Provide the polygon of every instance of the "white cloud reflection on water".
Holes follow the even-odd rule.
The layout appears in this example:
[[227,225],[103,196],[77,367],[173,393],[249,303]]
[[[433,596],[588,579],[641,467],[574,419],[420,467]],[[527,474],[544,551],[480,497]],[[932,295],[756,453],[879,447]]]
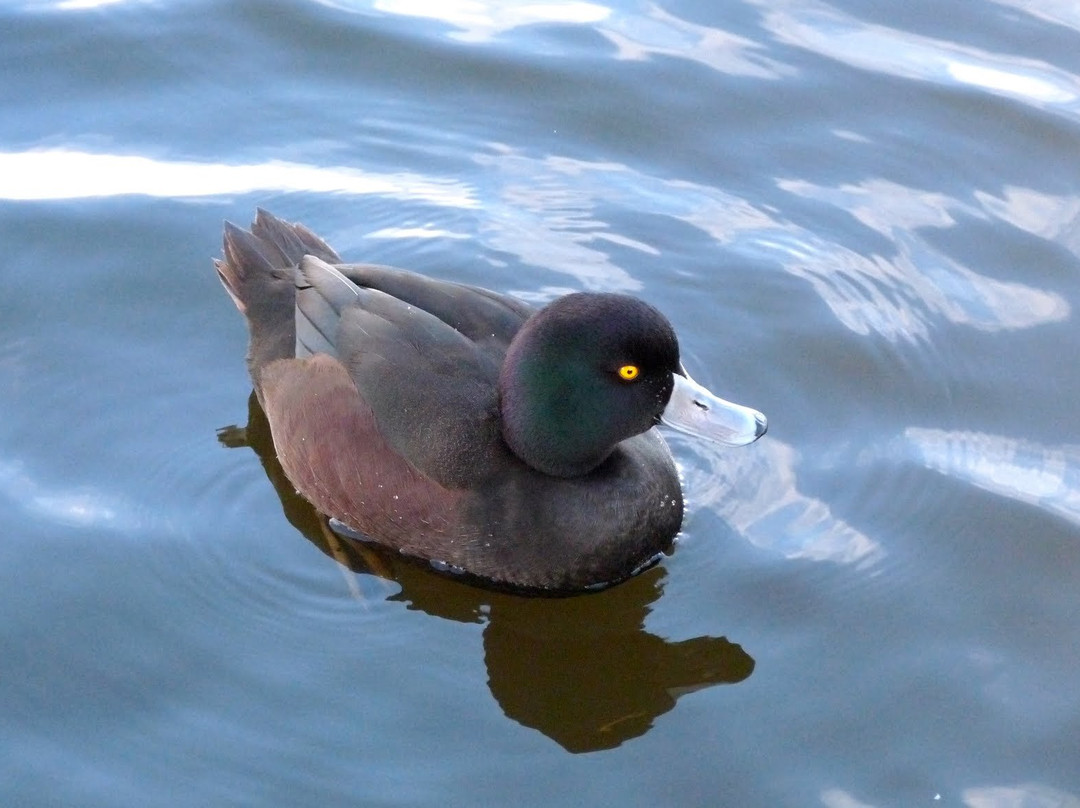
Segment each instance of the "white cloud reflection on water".
[[[1068,319],[1072,308],[1062,296],[1013,281],[998,280],[978,274],[931,247],[916,232],[919,228],[953,228],[958,214],[981,220],[992,216],[1010,221],[1033,218],[1016,197],[1012,204],[986,196],[982,210],[941,194],[907,187],[876,178],[862,183],[830,188],[796,180],[780,180],[777,185],[796,196],[817,200],[849,213],[866,226],[886,237],[897,251],[892,257],[856,254],[839,244],[822,240],[807,232],[801,240],[801,251],[788,265],[791,271],[807,279],[844,324],[858,333],[878,332],[893,338],[926,338],[935,315],[952,322],[988,331],[1026,328]],[[1076,218],[1077,198],[1042,198],[1038,213],[1043,214],[1052,208],[1065,210],[1070,221]]]
[[1014,9],[1024,14],[1074,30],[1080,31],[1080,5],[1074,0],[990,0],[1000,5]]
[[83,11],[94,10],[109,6],[142,4],[143,5],[149,4],[153,0],[24,0],[19,6],[22,11]]
[[344,167],[323,167],[283,161],[276,161],[239,165],[186,161],[165,161],[139,155],[96,153],[60,148],[0,153],[0,199],[21,201],[139,195],[173,198],[199,197],[267,191],[385,195],[391,198],[419,200],[432,204],[460,208],[476,208],[478,203],[472,192],[459,182],[432,180],[412,173],[380,174]]
[[[491,186],[497,198],[484,203],[489,219],[483,236],[491,247],[514,254],[528,263],[568,271],[587,287],[634,291],[641,286],[609,257],[606,246],[614,242],[656,255],[664,255],[663,246],[616,239],[610,225],[595,215],[599,204],[619,206],[638,212],[669,216],[691,225],[748,258],[779,263],[784,270],[808,282],[844,326],[861,335],[876,333],[896,342],[925,340],[940,320],[988,331],[1019,329],[1065,320],[1072,311],[1062,296],[1026,284],[983,276],[930,246],[916,231],[919,227],[955,227],[958,212],[978,218],[1024,215],[1002,203],[979,210],[942,194],[928,193],[878,179],[862,185],[827,188],[799,181],[777,181],[781,190],[849,212],[867,226],[887,237],[896,249],[892,256],[864,254],[792,223],[723,190],[682,180],[653,177],[620,163],[583,161],[557,157],[532,158],[501,144],[489,144],[493,152],[475,158],[496,181]],[[1042,202],[1071,210],[1072,198]]]
[[682,467],[690,512],[703,505],[720,514],[736,532],[752,544],[788,558],[850,565],[869,570],[885,556],[879,543],[835,514],[823,500],[806,494],[799,490],[797,469],[801,462],[800,454],[790,445],[769,437],[751,446],[735,451],[665,432],[665,438],[674,444],[686,446],[685,456],[695,458]]
[[596,26],[597,31],[617,47],[616,59],[643,60],[659,56],[691,60],[726,75],[743,76],[765,79],[777,79],[795,72],[793,68],[765,56],[763,46],[750,40],[715,27],[701,25],[677,18],[657,5],[649,3],[641,13],[612,15]]
[[1080,808],[1080,798],[1073,794],[1039,783],[1026,783],[1012,786],[988,786],[965,788],[962,793],[963,804],[969,808]]
[[905,430],[904,436],[924,466],[952,478],[964,481],[980,489],[1017,501],[1027,503],[1076,525],[1080,525],[1080,445],[1072,444],[1051,447],[1025,440],[977,432],[957,431],[912,427]]
[[512,2],[473,0],[375,0],[371,2],[350,2],[346,0],[324,0],[325,4],[345,10],[373,10],[394,15],[439,20],[459,29],[461,33],[450,35],[455,39],[468,42],[486,42],[501,33],[518,27],[537,24],[592,24],[606,19],[612,12],[608,7],[594,3],[552,0],[548,2]]
[[[486,217],[480,235],[487,247],[516,256],[525,263],[554,269],[572,275],[585,289],[627,292],[639,292],[643,284],[613,260],[606,248],[618,234],[596,214],[597,203],[622,195],[611,187],[628,169],[620,164],[586,162],[556,157],[533,158],[501,144],[489,144],[489,152],[474,157],[483,170],[496,180],[490,185],[494,197],[485,204]],[[647,251],[653,250],[650,246],[625,240],[623,244]]]
[[135,509],[131,504],[110,496],[91,485],[57,486],[36,479],[20,461],[0,461],[0,496],[7,498],[31,517],[74,528],[103,527],[133,529],[141,526],[141,520],[135,516]]
[[[447,37],[461,42],[478,43],[491,42],[503,34],[519,27],[542,24],[588,26],[615,47],[614,59],[640,62],[658,56],[694,61],[723,74],[775,80],[795,70],[766,56],[760,44],[724,30],[681,19],[655,3],[632,7],[631,12],[597,3],[550,0],[546,2],[519,2],[501,0],[346,0],[319,0],[324,4],[344,11],[365,12],[377,11],[389,15],[437,20],[455,28]],[[531,47],[543,48],[546,43],[536,40]]]
[[[965,788],[960,795],[965,808],[1080,808],[1080,799],[1069,793],[1038,783],[1026,783],[1012,786],[985,786]],[[863,802],[844,789],[830,788],[820,792],[821,804],[826,808],[877,808],[878,804]],[[939,793],[931,796],[936,805],[941,798]]]
[[1049,194],[1032,189],[1014,186],[1005,186],[998,197],[980,190],[973,195],[986,212],[1020,229],[1069,249],[1074,254],[1080,257],[1080,195],[1062,196]]
[[848,791],[838,788],[829,788],[821,792],[820,797],[822,805],[826,808],[877,808],[873,803],[865,803],[851,795]]
[[[825,501],[799,491],[799,469],[804,461],[796,449],[771,437],[750,448],[735,452],[665,433],[669,441],[685,447],[684,457],[691,458],[683,470],[690,509],[706,506],[720,514],[740,535],[753,544],[787,557],[854,565],[861,569],[873,569],[887,553],[879,542],[832,512]],[[1080,527],[1080,445],[1045,446],[1035,442],[985,433],[908,427],[899,440],[860,449],[859,463],[882,456],[895,466],[913,458],[922,467],[999,496],[1029,505]],[[752,491],[744,481],[754,481]]]
[[973,87],[1040,107],[1066,113],[1071,118],[1080,118],[1080,80],[1075,76],[1040,60],[993,53],[976,48],[860,21],[825,4],[803,0],[780,2],[773,0],[751,0],[763,8],[764,25],[779,41],[815,52],[858,68],[916,80]]

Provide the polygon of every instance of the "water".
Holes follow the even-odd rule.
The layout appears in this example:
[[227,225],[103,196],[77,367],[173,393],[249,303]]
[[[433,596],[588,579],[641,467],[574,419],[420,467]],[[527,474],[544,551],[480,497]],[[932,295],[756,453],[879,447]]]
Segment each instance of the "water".
[[[1080,12],[1056,0],[941,2],[524,3],[314,2],[215,4],[14,0],[0,10],[0,278],[6,291],[0,333],[0,805],[439,805],[1036,806],[1080,806],[1080,331]],[[628,291],[650,299],[677,323],[689,372],[719,394],[766,412],[771,431],[753,447],[719,451],[673,436],[690,503],[683,541],[657,568],[604,593],[552,603],[493,594],[367,553],[329,534],[280,478],[257,419],[249,423],[244,326],[212,273],[223,218],[247,224],[257,205],[311,226],[348,258],[396,264],[542,301],[577,288]]]

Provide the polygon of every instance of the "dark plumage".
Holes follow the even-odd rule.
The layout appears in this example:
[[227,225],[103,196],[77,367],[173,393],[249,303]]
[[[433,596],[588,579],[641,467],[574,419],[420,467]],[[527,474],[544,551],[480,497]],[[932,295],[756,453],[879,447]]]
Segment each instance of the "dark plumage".
[[653,426],[663,419],[696,434],[738,444],[750,442],[766,430],[761,414],[719,400],[685,377],[672,325],[650,305],[625,295],[582,293],[566,296],[537,311],[523,302],[479,288],[427,278],[402,269],[347,263],[311,231],[259,211],[250,233],[226,223],[223,260],[214,262],[222,282],[247,321],[250,333],[249,369],[284,471],[300,493],[321,511],[369,540],[498,586],[556,594],[616,583],[651,563],[670,543],[682,525],[683,503],[676,470],[668,447]]

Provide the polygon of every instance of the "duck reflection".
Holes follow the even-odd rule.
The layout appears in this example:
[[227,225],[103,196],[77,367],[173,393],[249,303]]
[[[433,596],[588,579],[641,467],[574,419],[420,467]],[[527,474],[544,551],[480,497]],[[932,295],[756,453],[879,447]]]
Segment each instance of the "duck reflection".
[[250,446],[257,454],[277,492],[288,520],[328,555],[354,571],[393,580],[402,590],[388,598],[438,617],[463,622],[486,622],[483,638],[489,688],[505,714],[518,723],[537,729],[573,753],[611,748],[648,731],[654,718],[670,710],[682,694],[714,685],[744,681],[754,669],[754,660],[738,645],[724,638],[700,637],[672,643],[643,629],[651,604],[659,597],[665,572],[661,565],[600,593],[562,599],[534,598],[480,589],[362,543],[341,538],[329,530],[325,519],[297,494],[276,460],[268,424],[254,394],[250,395],[247,427],[227,427],[219,431],[220,442],[231,447]]

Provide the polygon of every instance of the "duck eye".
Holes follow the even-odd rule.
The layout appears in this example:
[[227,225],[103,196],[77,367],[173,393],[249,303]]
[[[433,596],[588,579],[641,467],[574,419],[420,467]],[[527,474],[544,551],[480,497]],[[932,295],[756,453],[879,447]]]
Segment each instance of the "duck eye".
[[632,381],[638,377],[640,370],[638,366],[632,364],[628,364],[620,367],[618,371],[620,378],[626,381]]

